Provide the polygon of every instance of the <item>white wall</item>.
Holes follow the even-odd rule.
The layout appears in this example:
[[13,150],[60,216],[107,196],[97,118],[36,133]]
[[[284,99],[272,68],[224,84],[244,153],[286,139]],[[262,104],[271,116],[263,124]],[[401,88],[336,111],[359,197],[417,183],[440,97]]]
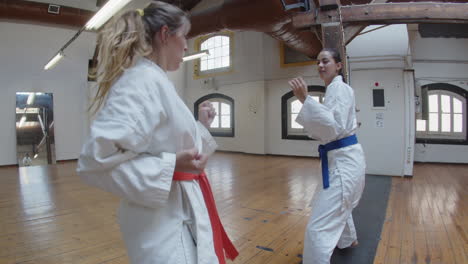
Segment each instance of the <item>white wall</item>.
[[[421,38],[416,27],[412,26],[409,31],[409,35],[411,46],[411,50],[416,81],[421,85],[443,82],[451,84],[462,88],[468,91],[468,52],[466,52],[468,47],[468,39],[444,38]],[[468,145],[462,145],[424,144],[416,144],[415,161],[426,162],[468,163]]]
[[[352,71],[352,85],[355,90],[356,100],[356,104],[360,111],[358,114],[358,122],[363,123],[358,131],[358,138],[362,145],[366,155],[367,169],[367,173],[373,174],[394,175],[403,176],[404,152],[404,140],[405,132],[404,127],[405,113],[403,104],[404,100],[403,73],[401,69],[383,69],[379,70],[374,70]],[[384,88],[386,109],[372,109],[372,90],[375,82],[379,82],[379,88]],[[383,114],[383,128],[376,125],[376,114]]]
[[293,77],[302,76],[309,85],[324,85],[318,76],[317,68],[315,65],[281,68],[279,53],[280,46],[278,41],[263,33],[264,64],[266,85],[266,107],[267,117],[265,126],[267,132],[265,136],[266,142],[266,153],[273,154],[287,155],[308,156],[318,157],[317,149],[318,145],[318,141],[290,140],[282,139],[281,116],[281,97],[285,94],[291,91],[287,81]]
[[35,25],[6,23],[2,22],[0,26],[0,31],[4,37],[0,38],[0,77],[1,83],[0,111],[1,119],[3,124],[0,129],[0,144],[2,148],[0,155],[0,165],[16,164],[15,97],[16,92],[49,92],[54,94],[54,109],[56,156],[58,160],[74,159],[78,157],[81,146],[82,135],[84,130],[85,118],[84,106],[86,99],[88,59],[93,55],[95,39],[94,34],[86,33],[81,35],[65,52],[66,57],[59,62],[59,66],[48,71],[42,71],[43,67],[65,42],[74,35],[76,31]]

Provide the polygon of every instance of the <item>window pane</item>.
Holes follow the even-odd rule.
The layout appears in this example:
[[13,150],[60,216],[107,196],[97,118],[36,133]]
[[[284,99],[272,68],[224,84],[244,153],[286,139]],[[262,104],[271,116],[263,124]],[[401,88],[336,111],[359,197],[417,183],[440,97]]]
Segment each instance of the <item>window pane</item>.
[[206,61],[200,64],[200,72],[221,68],[225,68],[229,67],[231,63],[230,58],[230,49],[229,47],[230,37],[224,36],[214,36],[204,41],[200,46],[201,50],[205,49],[209,51],[209,55],[204,57]]
[[291,114],[291,128],[300,129],[301,129],[304,127],[302,126],[294,120],[296,119],[298,115],[296,114]]
[[418,120],[420,119],[416,120],[416,131],[426,131],[426,120]]
[[218,57],[214,59],[214,68],[220,68],[221,66],[221,59],[222,58]]
[[222,49],[222,56],[229,56],[230,51],[229,46],[223,46]]
[[441,127],[441,131],[444,132],[451,132],[451,124],[450,119],[451,115],[449,114],[442,114],[441,119],[442,117]]
[[311,96],[315,101],[320,102],[319,97],[320,96]]
[[221,114],[224,115],[230,115],[230,105],[225,103],[221,103]]
[[429,112],[438,112],[439,108],[438,107],[438,95],[429,95]]
[[225,115],[221,116],[221,127],[224,128],[229,128],[231,127],[230,120],[231,120],[230,116],[226,116]]
[[219,125],[219,119],[218,115],[216,115],[213,120],[213,121],[210,126],[212,128],[217,128],[221,127]]
[[459,99],[455,98],[453,98],[453,112],[456,113],[462,113],[462,103]]
[[220,47],[216,47],[214,50],[214,56],[215,58],[223,56],[222,55],[222,48]]
[[213,107],[214,107],[215,111],[217,114],[218,116],[220,114],[219,109],[219,102],[211,102]]
[[297,114],[298,113],[299,113],[302,107],[302,105],[298,99],[297,99],[291,102],[291,113]]
[[439,125],[438,114],[436,113],[430,113],[429,116],[429,131],[438,131],[439,129]]
[[208,65],[207,69],[209,70],[214,68],[214,60],[213,59],[209,59],[208,61]]
[[210,49],[213,48],[214,44],[214,40],[215,39],[211,38],[206,41],[207,43],[207,44],[206,48]]
[[229,67],[230,64],[229,57],[222,57],[222,67]]
[[462,119],[463,115],[461,114],[454,114],[454,127],[453,132],[463,132],[463,121]]
[[215,39],[215,42],[214,47],[220,47],[222,44],[222,38],[221,36],[217,36],[213,39]]
[[201,60],[201,63],[200,70],[203,71],[207,70],[207,61],[205,60]]
[[225,46],[227,46],[225,45],[229,46],[229,37],[223,36],[222,39],[222,45]]
[[450,96],[445,95],[441,95],[441,102],[442,112],[445,113],[449,113],[451,112],[450,107]]

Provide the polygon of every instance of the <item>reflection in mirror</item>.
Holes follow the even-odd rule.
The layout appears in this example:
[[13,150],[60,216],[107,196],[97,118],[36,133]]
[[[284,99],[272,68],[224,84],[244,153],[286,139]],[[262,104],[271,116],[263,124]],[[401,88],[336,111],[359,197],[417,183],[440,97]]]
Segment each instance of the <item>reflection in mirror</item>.
[[51,164],[55,164],[54,124],[53,115],[53,97],[52,93],[17,92],[16,95],[16,124],[17,146],[17,158],[19,166],[31,166]]

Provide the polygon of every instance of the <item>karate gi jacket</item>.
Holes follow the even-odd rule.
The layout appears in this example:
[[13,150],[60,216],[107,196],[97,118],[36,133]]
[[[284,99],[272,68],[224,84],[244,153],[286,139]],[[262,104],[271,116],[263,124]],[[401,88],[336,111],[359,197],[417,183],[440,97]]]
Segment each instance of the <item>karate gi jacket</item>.
[[218,263],[213,244],[213,236],[209,217],[199,185],[197,181],[172,181],[177,152],[188,149],[197,148],[200,153],[211,155],[218,146],[206,128],[194,119],[193,115],[178,94],[164,71],[156,64],[145,58],[140,58],[134,66],[126,70],[123,74],[112,86],[104,104],[91,126],[90,134],[83,147],[78,163],[77,173],[87,183],[114,194],[121,198],[118,220],[131,263],[136,264],[163,264],[188,263],[209,264]]

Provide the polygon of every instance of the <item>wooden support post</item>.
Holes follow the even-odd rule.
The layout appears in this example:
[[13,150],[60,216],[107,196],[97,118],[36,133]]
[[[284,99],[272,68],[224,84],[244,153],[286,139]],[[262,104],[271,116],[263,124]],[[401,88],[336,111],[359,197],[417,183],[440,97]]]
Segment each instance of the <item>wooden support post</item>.
[[[339,51],[342,59],[343,69],[343,74],[346,80],[348,79],[347,59],[346,52],[344,36],[343,26],[341,22],[330,21],[330,22],[322,23],[321,27],[322,35],[322,44],[323,48],[333,48]],[[320,0],[321,13],[329,17],[340,18],[340,8],[339,10],[340,3],[336,0]],[[327,11],[323,11],[322,6],[326,6],[328,8],[334,5],[332,1],[336,4],[336,8]]]

